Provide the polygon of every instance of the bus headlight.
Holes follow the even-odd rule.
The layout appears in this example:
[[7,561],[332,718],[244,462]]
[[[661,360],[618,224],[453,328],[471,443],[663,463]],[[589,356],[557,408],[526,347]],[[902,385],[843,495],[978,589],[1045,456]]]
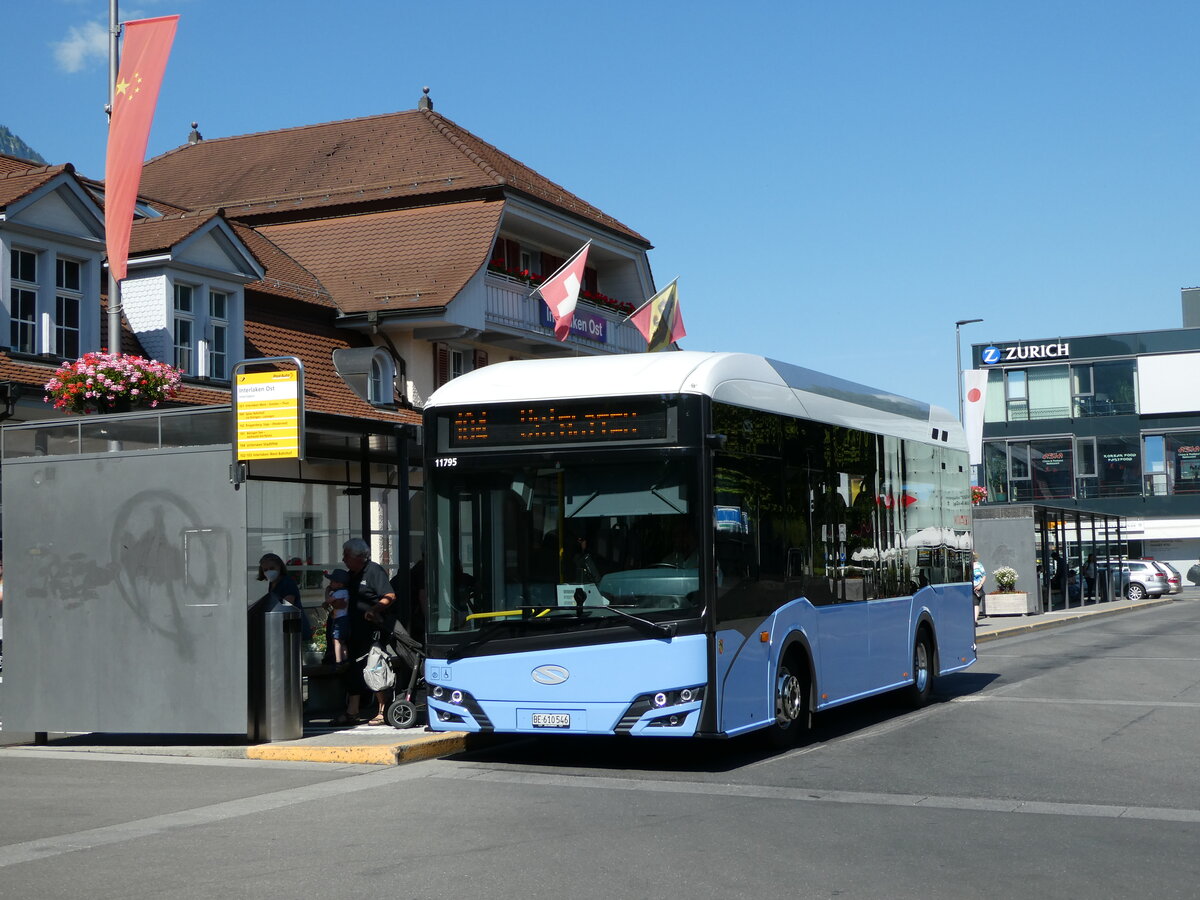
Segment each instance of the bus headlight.
[[703,700],[704,686],[700,685],[679,689],[658,691],[641,695],[633,701],[617,726],[616,733],[627,733],[648,713],[655,713],[654,717],[648,724],[656,726],[676,726],[684,723],[689,710],[673,710],[674,707],[694,704]]

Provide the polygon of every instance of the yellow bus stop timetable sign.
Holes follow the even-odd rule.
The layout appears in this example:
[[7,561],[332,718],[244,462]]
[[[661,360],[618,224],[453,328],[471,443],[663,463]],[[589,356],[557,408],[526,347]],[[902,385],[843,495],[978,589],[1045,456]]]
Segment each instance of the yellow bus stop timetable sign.
[[241,461],[300,458],[301,454],[301,374],[299,369],[249,373],[245,372],[235,375],[236,447],[236,460]]

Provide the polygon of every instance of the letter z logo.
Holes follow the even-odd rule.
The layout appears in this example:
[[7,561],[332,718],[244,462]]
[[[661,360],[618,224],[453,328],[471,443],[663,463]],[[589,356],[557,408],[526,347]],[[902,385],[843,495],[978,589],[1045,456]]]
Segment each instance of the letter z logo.
[[993,365],[1000,361],[1001,355],[1000,349],[994,346],[989,346],[982,351],[981,358],[982,362],[986,365]]

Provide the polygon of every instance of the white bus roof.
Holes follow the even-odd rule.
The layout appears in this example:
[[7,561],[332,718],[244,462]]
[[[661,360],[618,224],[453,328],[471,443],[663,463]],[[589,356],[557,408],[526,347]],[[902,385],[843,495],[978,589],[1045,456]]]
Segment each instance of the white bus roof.
[[505,362],[480,368],[450,381],[431,396],[425,408],[471,404],[562,400],[579,397],[673,394],[702,394],[717,401],[966,450],[965,440],[957,419],[944,409],[808,369],[750,354],[677,351]]

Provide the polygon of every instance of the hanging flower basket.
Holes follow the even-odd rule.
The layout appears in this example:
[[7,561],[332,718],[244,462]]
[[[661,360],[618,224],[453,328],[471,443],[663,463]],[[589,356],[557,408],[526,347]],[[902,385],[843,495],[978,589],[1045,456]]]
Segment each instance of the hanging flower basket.
[[86,354],[74,362],[64,362],[46,384],[44,401],[63,411],[82,414],[118,412],[157,407],[159,403],[175,397],[181,381],[181,372],[168,364],[134,355],[94,352]]
[[973,506],[987,501],[987,489],[982,486],[971,486],[971,498]]

